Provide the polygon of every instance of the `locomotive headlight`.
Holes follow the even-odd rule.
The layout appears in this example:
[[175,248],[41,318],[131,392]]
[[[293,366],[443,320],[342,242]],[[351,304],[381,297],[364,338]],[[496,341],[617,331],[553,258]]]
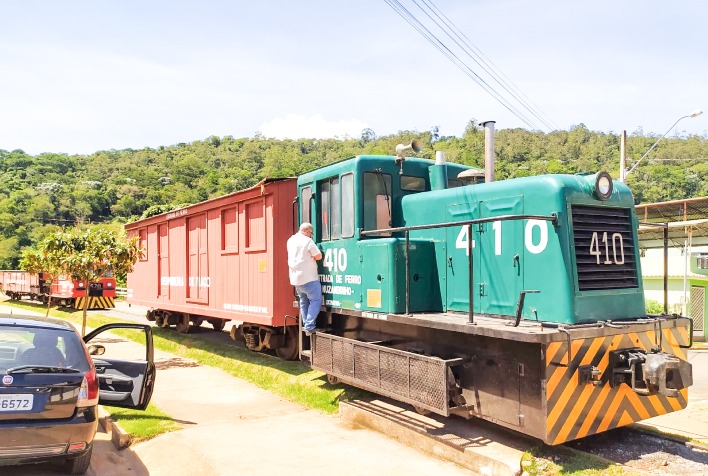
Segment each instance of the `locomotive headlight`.
[[603,171],[598,173],[596,177],[595,186],[595,193],[597,197],[601,200],[607,200],[612,195],[613,189],[613,184],[611,176],[606,172]]

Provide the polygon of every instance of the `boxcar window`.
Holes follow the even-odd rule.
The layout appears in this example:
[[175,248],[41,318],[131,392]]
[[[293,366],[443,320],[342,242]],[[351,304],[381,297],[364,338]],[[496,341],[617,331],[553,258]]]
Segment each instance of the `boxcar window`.
[[139,247],[141,251],[140,261],[148,261],[148,248],[147,233],[147,229],[143,228],[138,231],[139,238],[138,241]]
[[320,225],[321,233],[321,240],[326,241],[330,240],[329,224],[330,192],[330,185],[329,181],[324,181],[321,186],[321,227]]
[[419,192],[421,191],[425,191],[425,179],[421,177],[410,176],[402,175],[400,178],[400,186],[402,190],[411,191],[415,191]]
[[238,208],[236,207],[226,209],[221,212],[221,221],[222,225],[221,236],[222,240],[221,248],[223,253],[236,253],[238,250]]
[[312,189],[310,186],[303,188],[301,192],[301,207],[302,213],[301,218],[302,222],[307,222],[312,223],[311,207]]
[[353,174],[346,174],[341,177],[341,197],[342,227],[341,234],[343,238],[349,238],[354,236],[354,185]]
[[[388,174],[368,172],[364,174],[364,230],[371,230],[391,227],[391,176]],[[390,233],[382,233],[381,236],[390,236]]]
[[264,204],[263,200],[260,200],[246,204],[245,208],[246,220],[246,242],[245,246],[251,251],[256,251],[265,250],[266,244],[266,226]]

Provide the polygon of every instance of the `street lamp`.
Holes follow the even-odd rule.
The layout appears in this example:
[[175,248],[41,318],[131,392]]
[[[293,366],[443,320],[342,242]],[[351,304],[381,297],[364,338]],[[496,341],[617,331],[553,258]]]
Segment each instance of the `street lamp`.
[[680,121],[686,118],[693,118],[701,115],[704,111],[698,109],[687,115],[683,116],[677,119],[667,131],[658,139],[654,143],[640,158],[629,170],[624,170],[624,166],[621,167],[620,172],[620,182],[625,182],[626,176],[633,172],[645,157],[656,147],[660,140],[664,138]]

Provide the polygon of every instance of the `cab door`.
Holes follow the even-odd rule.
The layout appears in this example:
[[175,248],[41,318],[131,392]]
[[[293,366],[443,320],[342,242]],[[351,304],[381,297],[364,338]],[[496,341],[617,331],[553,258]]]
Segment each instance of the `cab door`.
[[[90,351],[96,369],[96,373],[99,383],[99,404],[144,410],[150,401],[154,386],[156,371],[154,360],[154,353],[152,329],[149,325],[124,323],[117,323],[104,325],[87,334],[83,339]],[[126,340],[116,341],[115,336],[101,335],[105,332],[117,329],[130,329],[145,340],[139,344]],[[108,355],[94,355],[97,348],[105,351]]]

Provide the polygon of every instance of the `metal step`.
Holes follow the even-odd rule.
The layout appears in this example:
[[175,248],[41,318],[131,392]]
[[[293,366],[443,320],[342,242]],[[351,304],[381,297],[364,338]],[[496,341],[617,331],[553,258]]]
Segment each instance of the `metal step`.
[[311,367],[336,377],[341,381],[445,416],[451,413],[450,402],[451,398],[450,391],[453,376],[449,367],[463,363],[463,359],[451,359],[447,360],[432,356],[428,356],[328,334],[313,333]]

